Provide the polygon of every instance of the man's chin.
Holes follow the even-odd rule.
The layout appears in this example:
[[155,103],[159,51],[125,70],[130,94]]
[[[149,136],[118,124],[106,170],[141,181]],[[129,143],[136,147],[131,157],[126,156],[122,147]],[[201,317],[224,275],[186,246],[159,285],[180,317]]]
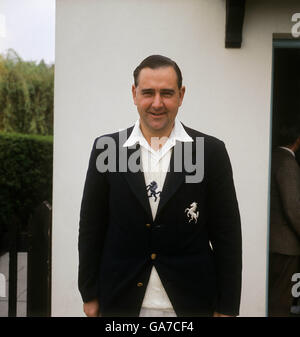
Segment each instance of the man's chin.
[[149,124],[149,128],[154,131],[162,131],[167,128],[167,123],[160,121],[154,121],[150,123]]
[[153,136],[161,137],[165,136],[169,136],[170,131],[167,124],[162,124],[164,125],[151,125],[151,127],[149,129],[150,132],[152,132]]
[[172,130],[174,123],[170,123],[170,121],[163,116],[161,117],[163,118],[148,118],[143,120],[142,123],[142,127],[143,129],[143,125],[153,136],[160,136],[158,137],[164,136],[168,136],[170,132],[168,131]]

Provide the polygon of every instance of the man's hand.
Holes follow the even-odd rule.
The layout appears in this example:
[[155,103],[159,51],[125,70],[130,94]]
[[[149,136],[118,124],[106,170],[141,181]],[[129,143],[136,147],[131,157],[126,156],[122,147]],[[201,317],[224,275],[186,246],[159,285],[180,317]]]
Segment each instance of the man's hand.
[[83,304],[83,309],[86,316],[91,317],[97,317],[101,316],[100,311],[99,305],[99,301],[96,299],[91,301],[90,301]]
[[234,317],[236,316],[232,316],[219,313],[218,312],[214,312],[213,317]]

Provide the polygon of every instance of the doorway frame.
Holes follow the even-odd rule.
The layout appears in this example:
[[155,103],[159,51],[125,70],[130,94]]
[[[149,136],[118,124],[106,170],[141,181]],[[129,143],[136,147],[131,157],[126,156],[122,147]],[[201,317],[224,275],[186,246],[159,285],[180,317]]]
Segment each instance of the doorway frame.
[[267,250],[266,254],[267,258],[266,265],[266,293],[265,306],[266,310],[265,312],[265,316],[268,317],[269,290],[269,246],[270,224],[270,212],[271,190],[271,170],[272,152],[273,136],[272,138],[273,128],[273,115],[274,81],[274,69],[275,71],[274,62],[274,56],[276,49],[300,49],[300,37],[298,38],[293,37],[291,34],[281,33],[273,33],[272,40],[272,61],[271,78],[270,115],[270,120],[269,147],[269,151],[268,184],[268,197],[267,228]]

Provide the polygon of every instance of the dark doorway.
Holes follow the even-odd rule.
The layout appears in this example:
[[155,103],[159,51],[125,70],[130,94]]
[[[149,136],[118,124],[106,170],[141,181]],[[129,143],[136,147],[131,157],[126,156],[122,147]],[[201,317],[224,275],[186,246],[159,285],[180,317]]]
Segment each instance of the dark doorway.
[[[294,48],[276,47],[275,45],[273,56],[273,100],[272,123],[273,127],[272,134],[272,148],[278,146],[278,135],[279,127],[284,124],[288,124],[297,122],[300,123],[300,48]],[[300,163],[300,154],[299,151],[296,155],[299,165]]]
[[[273,81],[272,104],[272,156],[270,178],[270,196],[269,249],[268,290],[268,316],[298,316],[300,312],[300,304],[299,297],[292,295],[292,276],[300,272],[300,240],[298,235],[300,200],[298,167],[289,149],[278,149],[279,144],[286,147],[289,143],[281,143],[288,138],[282,138],[280,143],[280,131],[282,136],[284,132],[293,138],[298,134],[299,130],[292,131],[298,124],[300,127],[300,41],[295,39],[289,40],[273,40]],[[300,166],[300,149],[296,153],[296,160]]]

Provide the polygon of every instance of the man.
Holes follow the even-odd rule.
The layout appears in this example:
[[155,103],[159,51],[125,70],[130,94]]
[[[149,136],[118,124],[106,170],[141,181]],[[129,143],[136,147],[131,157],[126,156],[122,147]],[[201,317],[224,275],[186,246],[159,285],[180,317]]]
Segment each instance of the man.
[[283,126],[280,131],[280,146],[276,148],[272,156],[271,183],[270,233],[269,248],[270,252],[269,259],[269,316],[290,316],[290,311],[293,299],[291,291],[293,286],[292,275],[299,272],[300,262],[299,258],[300,254],[300,171],[299,166],[295,158],[295,153],[300,149],[300,127],[298,123],[291,127]]
[[[176,117],[185,93],[180,69],[175,62],[164,56],[154,55],[145,59],[134,71],[133,99],[140,117],[133,127],[126,130],[127,137],[123,138],[123,133],[116,133],[96,139],[92,150],[86,179],[81,208],[79,238],[79,287],[84,303],[84,310],[87,316],[235,316],[239,314],[241,283],[241,233],[240,218],[233,181],[230,162],[223,141],[183,126]],[[116,153],[116,165],[114,165],[109,147],[114,149],[114,142],[122,153]],[[129,170],[124,170],[124,154],[125,149]],[[140,169],[136,171],[132,163],[135,157]],[[198,166],[188,165],[189,159]],[[110,169],[102,170],[107,163]],[[107,141],[107,146],[102,146],[103,140]],[[204,164],[203,174],[199,173]],[[121,166],[122,170],[113,170]],[[106,162],[101,161],[106,156]]]

